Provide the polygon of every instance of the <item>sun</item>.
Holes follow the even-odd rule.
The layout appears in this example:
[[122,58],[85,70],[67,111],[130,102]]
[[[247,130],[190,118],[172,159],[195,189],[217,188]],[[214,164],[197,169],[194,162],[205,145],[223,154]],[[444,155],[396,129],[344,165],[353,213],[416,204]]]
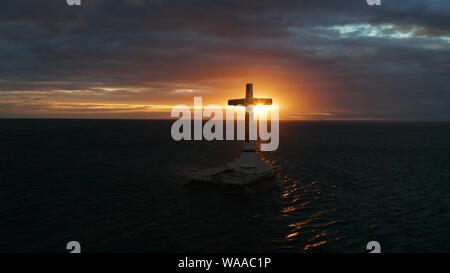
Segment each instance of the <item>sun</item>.
[[254,105],[253,111],[254,109],[255,117],[264,116],[262,115],[267,115],[268,111],[272,110],[270,105],[265,105],[259,104],[255,106]]

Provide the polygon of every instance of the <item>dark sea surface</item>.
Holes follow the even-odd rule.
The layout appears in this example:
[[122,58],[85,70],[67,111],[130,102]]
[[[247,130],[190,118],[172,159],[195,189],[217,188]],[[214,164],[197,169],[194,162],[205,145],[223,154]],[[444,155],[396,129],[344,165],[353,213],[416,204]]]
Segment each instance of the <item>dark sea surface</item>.
[[220,166],[240,155],[241,143],[234,141],[217,141],[175,142],[170,137],[171,121],[133,120],[0,120],[0,252],[64,252],[68,241],[79,241],[83,252],[357,252],[365,252],[367,241],[380,241],[382,252],[450,252],[450,123],[350,122],[280,122],[280,145],[277,151],[259,155],[281,169],[275,179],[241,191],[227,192],[211,189],[192,189],[184,186],[193,170]]

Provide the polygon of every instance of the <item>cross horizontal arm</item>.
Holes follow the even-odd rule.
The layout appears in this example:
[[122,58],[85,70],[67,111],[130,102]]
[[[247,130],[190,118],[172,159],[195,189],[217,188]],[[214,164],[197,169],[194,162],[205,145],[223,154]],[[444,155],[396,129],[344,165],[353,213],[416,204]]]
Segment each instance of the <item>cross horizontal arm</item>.
[[228,105],[233,105],[235,106],[239,105],[246,106],[247,104],[247,99],[243,98],[244,99],[234,99],[228,100]]
[[254,98],[248,99],[245,98],[241,99],[234,99],[228,100],[228,105],[232,105],[236,106],[239,105],[243,106],[252,105],[272,105],[272,99],[268,98]]
[[252,98],[254,99],[250,99],[252,100],[251,104],[256,105],[272,105],[272,99],[270,98]]

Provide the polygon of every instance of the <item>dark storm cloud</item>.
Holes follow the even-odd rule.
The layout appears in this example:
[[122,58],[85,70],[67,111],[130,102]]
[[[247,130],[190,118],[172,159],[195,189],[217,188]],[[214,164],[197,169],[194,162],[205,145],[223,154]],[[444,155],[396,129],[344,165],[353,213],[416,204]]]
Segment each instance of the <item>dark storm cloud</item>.
[[[335,108],[346,109],[352,113],[341,117],[358,117],[417,119],[450,119],[449,70],[450,30],[449,1],[383,1],[380,7],[368,6],[365,0],[339,1],[298,1],[239,0],[219,1],[203,0],[197,1],[175,0],[128,0],[116,1],[82,0],[83,7],[70,7],[63,1],[16,1],[0,1],[0,99],[4,97],[2,109],[7,109],[7,99],[21,100],[17,92],[44,92],[34,96],[64,96],[58,91],[67,90],[70,97],[106,96],[132,100],[176,94],[175,89],[211,89],[224,80],[231,80],[242,70],[268,71],[287,74],[294,81],[299,74],[298,84],[321,96],[332,97]],[[116,91],[106,92],[102,87],[112,88]]]

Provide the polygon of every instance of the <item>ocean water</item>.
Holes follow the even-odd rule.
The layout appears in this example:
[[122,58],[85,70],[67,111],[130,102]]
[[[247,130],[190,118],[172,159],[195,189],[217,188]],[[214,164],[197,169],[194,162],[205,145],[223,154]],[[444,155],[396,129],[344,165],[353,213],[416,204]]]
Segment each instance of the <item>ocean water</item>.
[[374,240],[380,242],[382,252],[450,252],[450,123],[352,122],[280,122],[280,149],[259,155],[279,168],[276,178],[241,191],[228,192],[212,189],[194,189],[184,186],[193,171],[222,165],[240,155],[241,143],[233,141],[174,142],[170,136],[171,121],[133,120],[0,120],[0,252],[64,252],[68,241],[79,241],[83,252],[365,252],[367,242]]

